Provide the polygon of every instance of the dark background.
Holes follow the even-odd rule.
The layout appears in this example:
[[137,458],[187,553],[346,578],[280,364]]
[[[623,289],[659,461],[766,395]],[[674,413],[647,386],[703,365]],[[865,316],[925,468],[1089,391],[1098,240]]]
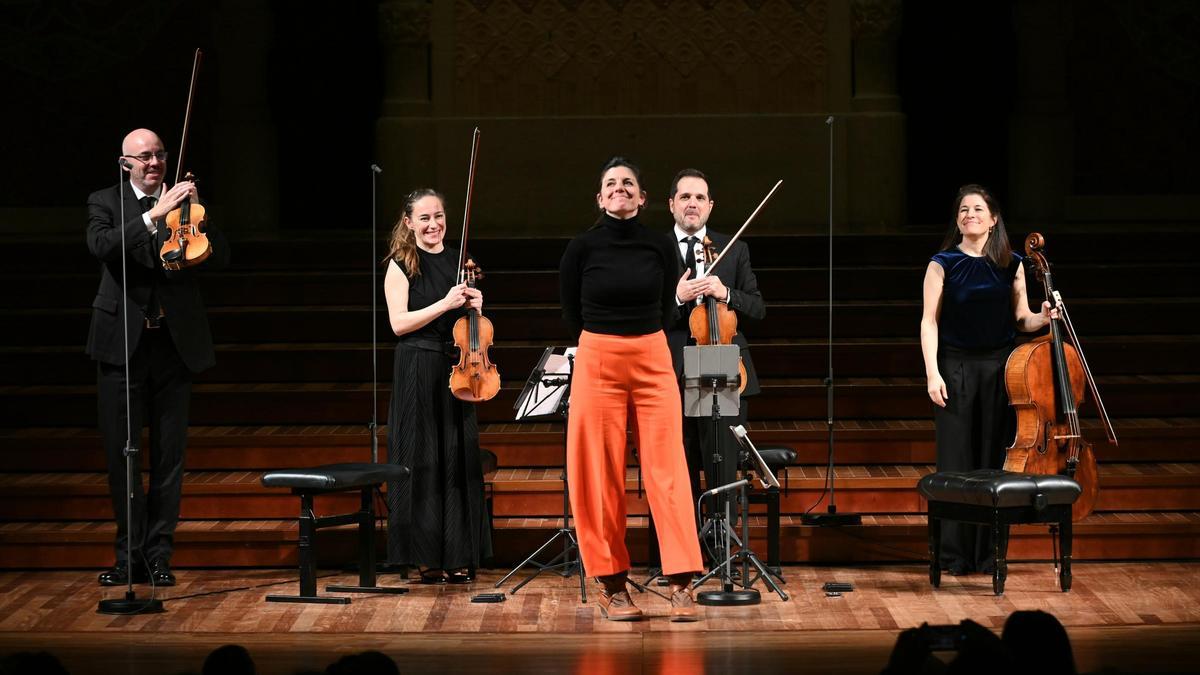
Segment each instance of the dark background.
[[[370,196],[360,168],[372,162],[383,91],[378,9],[372,2],[191,2],[183,0],[126,0],[122,2],[25,2],[0,7],[0,112],[4,121],[1,207],[49,208],[79,206],[87,193],[113,181],[120,140],[133,127],[149,127],[162,134],[175,162],[194,47],[205,48],[186,167],[197,173],[205,199],[219,206],[232,181],[260,175],[279,229],[357,227],[366,221],[340,218],[347,205]],[[1194,3],[1167,0],[1160,2],[1062,2],[1070,21],[1065,99],[1073,142],[1071,175],[1064,189],[1076,195],[1131,195],[1196,198],[1200,174],[1194,159],[1200,147],[1200,80],[1199,11]],[[1011,121],[1019,103],[1020,2],[990,0],[964,3],[903,2],[895,71],[905,124],[907,198],[906,221],[885,223],[891,229],[945,222],[948,197],[960,183],[984,182],[1006,202],[1012,174]],[[265,97],[267,117],[256,121],[255,133],[234,140],[221,136],[219,120],[236,109],[239,91]],[[230,57],[230,46],[257,40],[266,62],[247,64]],[[260,29],[248,30],[242,21],[249,11],[258,17]],[[11,214],[0,226],[15,227]]]

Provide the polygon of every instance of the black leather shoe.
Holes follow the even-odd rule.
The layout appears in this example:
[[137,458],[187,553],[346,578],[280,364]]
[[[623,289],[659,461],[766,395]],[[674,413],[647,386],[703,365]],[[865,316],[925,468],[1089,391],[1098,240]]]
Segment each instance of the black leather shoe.
[[[126,563],[118,562],[111,568],[101,573],[98,577],[98,583],[103,586],[121,586],[128,585],[129,581],[129,568]],[[144,569],[139,565],[135,565],[133,583],[138,584],[147,582],[147,575]]]
[[475,569],[467,567],[452,571],[446,572],[446,583],[453,584],[466,584],[475,581]]
[[174,586],[176,583],[176,577],[171,571],[167,561],[159,559],[151,562],[150,568],[150,572],[153,582],[156,586]]
[[446,576],[443,570],[430,568],[418,568],[419,579],[419,583],[429,585],[446,583]]

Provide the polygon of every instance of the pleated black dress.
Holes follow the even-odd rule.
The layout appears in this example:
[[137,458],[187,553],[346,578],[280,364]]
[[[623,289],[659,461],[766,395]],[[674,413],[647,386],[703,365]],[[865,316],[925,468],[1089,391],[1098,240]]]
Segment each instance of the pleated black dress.
[[[395,350],[393,387],[388,420],[388,462],[409,467],[411,474],[406,480],[388,483],[388,559],[394,564],[446,569],[475,568],[492,555],[490,526],[484,506],[483,481],[475,406],[452,397],[447,383],[456,353],[451,357],[453,324],[466,310],[449,312],[416,331],[402,336]],[[421,275],[409,278],[409,311],[424,308],[443,298],[455,281],[458,251],[447,248],[435,255],[418,249]]]

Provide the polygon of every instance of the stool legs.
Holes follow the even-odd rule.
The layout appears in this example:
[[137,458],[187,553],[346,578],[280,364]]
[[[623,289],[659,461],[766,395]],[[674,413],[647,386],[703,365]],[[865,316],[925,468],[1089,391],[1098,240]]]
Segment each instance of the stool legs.
[[289,602],[335,604],[348,604],[351,599],[342,597],[322,596],[317,595],[316,574],[316,559],[315,550],[318,525],[313,506],[313,494],[305,492],[300,494],[299,537],[298,545],[300,582],[300,594],[295,596],[281,595],[267,595],[264,599],[268,602]]
[[355,514],[358,527],[359,551],[359,586],[343,585],[327,585],[326,592],[333,592],[396,594],[407,593],[408,589],[401,587],[382,587],[377,585],[374,495],[374,485],[361,489],[361,504],[359,512]]
[[1062,558],[1060,570],[1060,587],[1063,592],[1067,592],[1070,590],[1072,581],[1071,573],[1072,541],[1073,537],[1071,517],[1069,513],[1066,518],[1062,519],[1059,524],[1059,535],[1060,549],[1062,553]]
[[308,597],[317,596],[315,565],[315,544],[316,530],[314,521],[313,498],[311,494],[302,494],[301,499],[301,510],[299,518],[299,539],[298,543],[300,571],[300,595]]
[[930,561],[929,576],[931,587],[940,588],[941,574],[940,563],[942,534],[944,530],[943,520],[981,524],[990,528],[993,542],[994,568],[992,575],[993,592],[997,596],[1003,595],[1007,578],[1008,566],[1007,556],[1010,540],[1011,524],[1049,523],[1052,530],[1058,529],[1055,539],[1061,552],[1061,564],[1058,581],[1061,589],[1065,592],[1070,590],[1073,529],[1070,504],[1057,504],[1040,508],[1028,507],[991,507],[984,505],[949,502],[928,501],[927,515],[928,541]]
[[1003,594],[1007,573],[1007,562],[1006,557],[1009,528],[1008,524],[1001,524],[999,511],[994,509],[991,527],[995,561],[993,575],[993,593],[998,596]]
[[779,488],[772,487],[767,489],[767,525],[768,529],[767,548],[767,566],[774,574],[779,574],[781,569],[780,534],[780,499]]
[[325,590],[332,592],[352,592],[400,594],[408,592],[405,587],[377,587],[375,564],[375,543],[373,491],[374,485],[361,488],[361,508],[356,513],[319,517],[314,513],[314,493],[298,489],[301,505],[298,525],[299,529],[300,594],[295,596],[281,595],[269,595],[264,598],[269,602],[287,602],[337,604],[349,604],[352,599],[342,596],[321,596],[317,594],[316,571],[316,537],[318,528],[355,523],[358,527],[359,547],[359,586],[330,585]]
[[359,559],[360,563],[359,580],[360,585],[364,587],[376,587],[376,548],[374,524],[374,510],[373,491],[370,487],[361,491],[361,507],[359,521]]

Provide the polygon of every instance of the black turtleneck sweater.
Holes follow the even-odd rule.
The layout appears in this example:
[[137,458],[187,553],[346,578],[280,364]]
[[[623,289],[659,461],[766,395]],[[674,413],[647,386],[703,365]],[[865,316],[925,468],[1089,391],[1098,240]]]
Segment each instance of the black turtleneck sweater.
[[627,220],[619,220],[605,213],[596,226],[574,238],[568,245],[560,264],[560,286],[563,317],[575,335],[582,329],[596,333],[615,335],[644,335],[662,330],[676,315],[674,270],[676,253],[670,238],[652,232],[640,223],[636,216]]

